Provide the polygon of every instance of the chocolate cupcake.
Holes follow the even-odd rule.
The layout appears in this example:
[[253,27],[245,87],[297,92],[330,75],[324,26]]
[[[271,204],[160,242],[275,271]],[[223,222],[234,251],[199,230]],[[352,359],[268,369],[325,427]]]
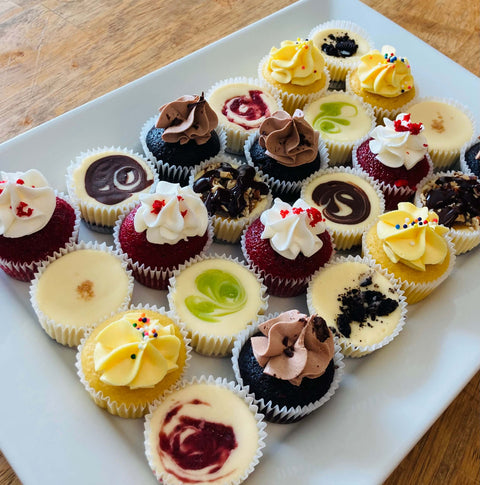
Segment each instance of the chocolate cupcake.
[[466,173],[472,173],[473,175],[480,176],[480,140],[480,135],[476,139],[477,141],[472,144],[467,144],[463,146],[461,151],[460,158],[460,162],[461,170]]

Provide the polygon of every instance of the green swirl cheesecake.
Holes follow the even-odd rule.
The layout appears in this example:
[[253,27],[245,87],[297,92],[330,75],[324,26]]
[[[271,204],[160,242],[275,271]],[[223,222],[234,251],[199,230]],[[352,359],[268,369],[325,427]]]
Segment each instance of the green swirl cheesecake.
[[216,256],[205,258],[180,267],[171,280],[168,297],[170,307],[186,327],[193,349],[202,354],[212,356],[224,356],[229,354],[233,346],[235,336],[255,321],[266,310],[267,300],[264,286],[257,276],[242,263],[227,257]]
[[319,132],[329,151],[331,165],[343,165],[349,160],[354,144],[368,134],[375,125],[375,117],[371,108],[364,103],[358,96],[341,91],[337,91],[322,97],[306,105],[303,110],[305,119],[315,130]]

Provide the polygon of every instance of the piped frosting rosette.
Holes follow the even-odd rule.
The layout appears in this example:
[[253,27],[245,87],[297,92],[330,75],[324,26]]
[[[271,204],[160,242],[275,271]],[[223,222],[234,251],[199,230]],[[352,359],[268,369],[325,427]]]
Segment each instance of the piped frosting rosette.
[[[329,155],[325,143],[319,138],[319,134],[305,121],[301,110],[297,110],[291,117],[284,111],[277,112],[263,122],[258,133],[252,133],[246,141],[244,147],[244,154],[248,164],[257,168],[264,177],[275,195],[289,199],[295,198],[299,196],[302,183],[312,172],[307,171],[305,177],[296,181],[298,172],[319,157],[320,161],[320,167],[310,169],[314,172],[320,168],[326,168],[329,163]],[[283,171],[292,174],[293,180],[286,180],[277,175],[273,175],[255,165],[251,152],[252,147],[257,143],[264,149],[266,154],[275,162],[279,164],[279,168]]]
[[227,78],[216,83],[207,91],[206,98],[219,117],[219,125],[225,130],[227,138],[226,151],[235,154],[241,154],[245,141],[251,133],[258,131],[260,125],[264,119],[283,107],[278,91],[259,79],[243,77]]
[[195,258],[178,268],[170,279],[168,296],[169,306],[184,324],[188,332],[192,347],[199,353],[210,356],[223,356],[230,355],[236,335],[256,321],[266,311],[268,303],[267,291],[262,279],[243,262],[229,256],[216,254]]
[[480,244],[480,182],[476,176],[454,171],[432,173],[421,182],[415,195],[414,203],[419,207],[425,206],[436,212],[439,218],[439,224],[448,227],[450,236],[455,247],[456,256],[471,250]]
[[406,299],[398,281],[382,267],[368,258],[350,255],[346,257],[337,257],[314,275],[307,290],[307,305],[310,313],[322,312],[328,326],[333,329],[343,354],[347,357],[361,357],[382,348],[393,340],[402,330],[406,320],[407,310]]
[[[274,313],[263,317],[254,325],[245,330],[238,335],[232,352],[232,366],[238,384],[248,392],[255,396],[255,402],[268,421],[283,424],[295,422],[313,412],[329,401],[338,388],[344,372],[343,353],[320,315],[307,316],[294,309],[281,313]],[[262,367],[268,383],[264,387],[279,387],[279,394],[305,395],[301,397],[307,404],[292,406],[273,402],[274,397],[262,396],[261,383],[251,380],[251,386],[247,383],[251,376],[258,375]],[[318,379],[325,375],[333,361],[333,376],[330,383],[319,383]],[[246,350],[250,355],[241,356],[242,350],[247,342],[251,342],[251,350]],[[310,394],[312,386],[316,388],[317,396]],[[253,387],[259,387],[258,392],[254,391]],[[305,380],[306,386],[301,386]]]
[[364,235],[362,241],[362,250],[364,255],[372,259],[395,277],[400,283],[409,304],[415,303],[425,298],[448,277],[452,270],[455,262],[455,249],[446,227],[438,224],[438,215],[426,207],[419,208],[408,202],[403,202],[398,204],[398,210],[387,212],[379,217],[379,221],[370,228]]
[[133,278],[126,259],[110,246],[102,243],[80,241],[63,248],[43,262],[36,272],[30,288],[30,300],[40,324],[47,334],[59,343],[71,347],[79,345],[86,332],[115,313],[125,310],[129,306],[133,288]]
[[96,404],[110,413],[126,418],[140,418],[148,412],[148,407],[163,393],[178,383],[183,377],[188,367],[191,356],[191,349],[185,329],[172,312],[168,312],[162,307],[138,304],[113,315],[96,327],[87,331],[78,348],[76,359],[77,373],[82,383]]
[[189,184],[195,192],[201,194],[212,221],[215,238],[219,240],[237,244],[245,227],[265,210],[271,206],[272,198],[270,189],[263,176],[253,167],[224,155],[220,155],[210,159],[195,167],[190,176]]
[[67,168],[66,181],[68,194],[79,207],[83,221],[93,230],[102,233],[111,233],[117,218],[125,208],[138,200],[140,193],[146,193],[153,192],[158,181],[158,175],[152,163],[130,149],[112,146],[93,149],[83,152],[73,160]]
[[[0,246],[0,268],[11,277],[21,281],[30,281],[45,258],[64,247],[77,241],[80,224],[80,213],[77,206],[69,197],[57,192],[49,186],[44,176],[36,168],[23,172],[8,173],[0,170],[0,235],[2,239]],[[68,211],[72,213],[68,216],[73,219],[71,233],[66,233]],[[18,249],[23,246],[22,250]]]
[[150,407],[149,413],[146,417],[144,435],[147,460],[157,480],[166,485],[177,485],[181,483],[207,483],[221,485],[238,485],[247,479],[261,459],[267,433],[263,415],[259,413],[253,397],[238,385],[221,378],[201,376],[181,383],[167,392]]

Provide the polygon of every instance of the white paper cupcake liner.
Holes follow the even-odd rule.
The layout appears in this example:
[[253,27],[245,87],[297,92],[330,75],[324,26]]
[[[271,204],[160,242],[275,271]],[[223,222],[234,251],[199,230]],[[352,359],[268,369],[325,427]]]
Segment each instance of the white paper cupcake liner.
[[[261,201],[249,215],[235,219],[224,216],[214,214],[211,217],[215,238],[222,241],[230,243],[236,243],[238,242],[245,227],[255,219],[259,217],[263,211],[269,209],[272,203],[272,195],[270,191],[265,198]],[[237,159],[233,159],[225,155],[219,155],[210,159],[195,167],[192,171],[189,181],[189,186],[192,187],[198,173],[206,169],[206,167],[215,163],[227,163],[236,168],[243,163]],[[256,179],[260,182],[267,183],[264,176],[258,170]]]
[[[300,197],[308,203],[311,203],[306,198],[306,189],[309,184],[322,175],[336,173],[340,174],[345,173],[355,175],[363,179],[371,185],[379,199],[379,212],[377,216],[381,214],[385,211],[385,199],[380,185],[371,177],[363,171],[357,168],[343,167],[334,167],[320,170],[305,180],[302,186]],[[327,218],[326,223],[332,235],[337,250],[345,250],[350,249],[354,246],[361,244],[363,232],[371,225],[369,224],[352,228],[347,226],[343,228],[331,227]]]
[[[455,262],[455,248],[449,234],[448,233],[444,236],[448,245],[449,259],[449,264],[447,269],[441,276],[434,280],[429,282],[411,282],[401,278],[398,274],[392,273],[399,283],[405,295],[408,304],[410,305],[418,302],[424,299],[450,275],[453,269]],[[366,244],[366,238],[369,231],[368,230],[363,234],[362,245],[362,251],[363,255],[369,258],[376,263],[377,262]]]
[[[163,268],[146,266],[145,264],[135,261],[123,251],[119,238],[120,228],[125,218],[130,211],[134,209],[135,205],[131,205],[120,215],[115,224],[113,231],[113,237],[115,246],[121,254],[125,254],[130,268],[136,281],[147,287],[154,289],[163,290],[167,289],[169,280],[178,266]],[[209,219],[207,230],[207,240],[202,250],[199,254],[202,256],[206,254],[212,243],[214,234],[211,220]],[[191,259],[198,255],[192,255]]]
[[475,174],[466,161],[466,152],[474,145],[480,141],[480,135],[478,132],[472,140],[464,144],[460,152],[460,168],[462,172],[468,175],[475,175],[480,176],[480,174]]
[[[313,41],[313,37],[319,32],[326,30],[335,29],[352,32],[362,37],[368,45],[368,52],[374,48],[374,44],[369,35],[363,28],[352,22],[344,20],[331,20],[314,27],[307,37]],[[330,73],[331,79],[334,81],[344,81],[349,70],[356,68],[360,61],[360,57],[358,56],[342,58],[337,58],[326,55],[321,51],[321,46],[315,44],[320,51],[324,54],[325,62]]]
[[268,60],[269,56],[268,54],[261,59],[258,68],[258,78],[262,80],[273,89],[277,90],[281,98],[283,106],[283,110],[287,111],[292,116],[296,109],[302,109],[305,104],[312,102],[325,94],[329,87],[330,81],[330,74],[326,64],[323,70],[323,73],[325,77],[325,84],[320,90],[307,94],[293,94],[275,87],[266,80],[263,75],[263,69],[264,65]]
[[[148,409],[153,400],[136,405],[133,403],[119,402],[106,395],[102,391],[98,391],[91,386],[84,373],[81,360],[84,346],[91,333],[94,328],[90,328],[85,334],[80,343],[77,350],[75,366],[81,382],[95,403],[100,407],[107,410],[110,414],[119,416],[125,418],[139,418],[144,416],[148,411]],[[182,380],[190,364],[191,354],[191,350],[190,343],[183,325],[172,312],[166,311],[164,307],[159,308],[154,305],[144,304],[131,305],[128,310],[140,310],[144,309],[153,311],[164,315],[171,319],[179,329],[184,341],[186,352],[185,364],[181,374],[178,379],[178,382]]]
[[[220,336],[213,335],[206,332],[202,332],[190,329],[188,322],[183,321],[188,333],[191,343],[192,348],[197,352],[203,355],[218,357],[230,355],[238,332],[230,335]],[[251,270],[244,262],[230,256],[214,254],[209,256],[200,255],[179,267],[173,274],[169,282],[169,290],[167,296],[170,308],[179,318],[174,299],[174,295],[177,290],[177,284],[176,277],[185,269],[201,261],[215,259],[221,259],[233,262],[248,270]],[[260,284],[261,304],[258,309],[256,317],[249,322],[245,322],[245,328],[253,325],[258,318],[265,313],[268,306],[268,300],[267,289],[263,282],[262,278],[255,274],[256,277]]]
[[[50,337],[63,345],[72,347],[79,345],[81,340],[84,336],[85,332],[116,313],[125,310],[129,305],[133,290],[133,278],[131,272],[127,268],[127,262],[126,258],[120,255],[114,248],[103,243],[91,242],[86,243],[82,241],[78,243],[73,243],[62,249],[51,256],[40,265],[37,271],[30,287],[30,301],[41,326]],[[67,254],[82,250],[93,250],[110,254],[118,258],[128,278],[128,287],[127,292],[123,301],[117,308],[109,309],[105,309],[106,313],[93,321],[87,320],[81,325],[77,326],[65,324],[52,318],[40,309],[37,298],[38,285],[44,272],[50,264]],[[52,294],[52,299],[56,297]]]
[[[328,391],[319,399],[307,405],[294,407],[280,406],[253,394],[257,405],[260,411],[264,414],[267,421],[285,424],[296,422],[315,411],[329,401],[339,387],[344,371],[343,355],[340,348],[335,338],[335,353],[333,358],[334,364],[334,375]],[[258,326],[265,321],[274,318],[280,314],[278,312],[263,317],[254,325],[245,330],[238,335],[232,351],[232,365],[236,380],[240,386],[246,390],[246,392],[251,393],[249,386],[245,384],[241,375],[238,363],[240,353],[243,346],[258,330]]]
[[[208,101],[214,91],[225,85],[239,83],[251,84],[259,87],[268,92],[275,100],[278,106],[278,110],[284,109],[281,97],[279,92],[260,78],[242,77],[235,77],[222,80],[215,83],[207,92],[205,97]],[[258,128],[253,130],[248,130],[229,124],[222,123],[219,118],[219,123],[225,131],[227,136],[226,151],[236,155],[243,154],[242,150],[245,142],[251,133],[258,132]]]
[[[20,281],[29,282],[34,278],[35,273],[44,260],[38,260],[27,263],[13,262],[5,258],[0,257],[0,268],[9,276]],[[51,255],[65,247],[78,241],[79,230],[80,228],[81,215],[77,204],[69,197],[62,193],[58,193],[55,190],[55,195],[69,204],[73,208],[75,215],[75,220],[71,236],[66,243],[52,251]]]
[[[470,144],[474,139],[478,129],[476,120],[469,108],[455,99],[450,98],[432,97],[416,97],[404,107],[404,112],[409,113],[412,106],[423,102],[436,102],[448,104],[456,108],[468,117],[472,127],[472,136],[466,143]],[[447,170],[458,160],[462,147],[448,150],[436,148],[429,143],[428,150],[434,166],[435,170]]]
[[[361,139],[373,130],[376,125],[376,119],[375,114],[371,106],[364,102],[361,97],[351,92],[347,92],[339,90],[338,94],[342,93],[342,92],[353,98],[362,105],[370,119],[370,124],[366,131],[365,135],[352,141],[335,141],[322,137],[322,133],[320,131],[320,137],[324,142],[327,148],[329,155],[329,165],[332,166],[345,165],[351,157],[353,146]],[[320,98],[313,102],[309,103],[304,106],[305,111],[309,105],[311,105],[323,97],[328,97],[332,92],[326,93]]]
[[[449,228],[449,234],[455,247],[455,251],[457,256],[471,250],[480,244],[480,226],[476,227],[472,227],[463,229]],[[423,206],[421,199],[421,195],[425,186],[431,182],[441,177],[446,176],[448,177],[458,175],[462,175],[462,173],[457,171],[445,171],[443,172],[437,172],[426,177],[419,183],[418,188],[415,194],[414,202],[416,206],[421,207]]]
[[[116,220],[119,215],[125,208],[138,200],[141,193],[150,193],[154,191],[158,180],[158,174],[153,164],[143,156],[127,148],[117,147],[107,147],[105,146],[83,152],[71,161],[67,169],[66,178],[67,189],[70,197],[78,206],[80,210],[82,219],[92,230],[102,233],[111,233]],[[95,201],[89,197],[87,201],[79,197],[73,177],[75,171],[81,164],[85,158],[104,152],[114,152],[120,155],[128,156],[141,161],[151,171],[153,180],[148,191],[143,191],[134,193],[127,199],[119,203],[112,205],[108,205]]]
[[[252,133],[245,143],[244,148],[244,154],[248,164],[256,169],[270,187],[274,196],[287,199],[298,198],[302,184],[306,179],[295,181],[284,181],[276,178],[265,173],[258,167],[254,165],[250,152],[250,150],[253,145],[259,138],[259,133]],[[319,140],[318,151],[320,158],[320,165],[319,169],[327,168],[329,164],[329,154],[324,142],[321,138]],[[294,166],[291,170],[295,170]]]
[[[149,414],[145,417],[144,440],[145,451],[148,463],[158,481],[165,485],[179,485],[179,481],[169,473],[161,469],[156,463],[152,448],[149,443],[152,438],[152,433],[156,431],[152,429],[152,420],[159,405],[162,402],[188,386],[199,384],[206,384],[221,387],[232,392],[247,404],[248,408],[255,420],[258,432],[257,449],[251,462],[239,478],[231,480],[226,480],[221,483],[224,485],[238,485],[247,479],[248,476],[252,473],[259,462],[263,454],[262,450],[265,446],[265,441],[267,437],[266,426],[263,415],[258,412],[258,406],[255,404],[254,397],[238,385],[225,379],[202,375],[182,382],[173,388],[169,390],[157,401],[150,407]],[[154,441],[158,441],[157,436]]]
[[[158,160],[149,149],[146,143],[146,138],[148,133],[155,125],[159,115],[155,115],[147,120],[142,127],[139,138],[146,157],[156,166],[160,180],[166,180],[183,184],[189,179],[192,170],[194,166],[187,166],[171,164],[162,160]],[[218,136],[220,143],[220,149],[217,155],[221,155],[225,152],[227,141],[227,135],[225,131],[222,127],[218,126],[215,130]]]
[[[350,255],[345,257],[338,257],[326,265],[325,268],[347,262],[356,262],[365,264],[384,276],[391,284],[395,292],[398,296],[398,302],[400,309],[400,317],[395,329],[380,342],[370,345],[361,346],[354,345],[349,339],[337,334],[338,342],[345,357],[350,357],[357,358],[371,353],[383,347],[392,341],[401,331],[406,321],[407,309],[407,302],[403,291],[398,280],[370,258]],[[315,308],[312,299],[312,288],[313,282],[320,271],[314,274],[307,290],[307,305],[308,309],[311,314],[317,313],[321,315],[321,309]]]

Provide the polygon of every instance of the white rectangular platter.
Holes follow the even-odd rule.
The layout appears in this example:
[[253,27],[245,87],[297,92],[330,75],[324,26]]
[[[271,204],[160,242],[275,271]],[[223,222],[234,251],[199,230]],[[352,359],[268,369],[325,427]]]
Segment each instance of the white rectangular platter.
[[[294,425],[267,425],[268,440],[262,461],[248,480],[248,484],[306,484],[381,483],[480,367],[480,330],[478,315],[480,253],[478,249],[459,258],[452,276],[428,299],[410,308],[407,323],[402,333],[387,347],[360,360],[347,362],[346,375],[333,399],[313,415]],[[347,19],[359,24],[369,32],[376,46],[391,44],[410,60],[420,94],[455,98],[468,105],[474,113],[480,113],[480,80],[409,33],[356,0],[325,1],[311,0],[298,3],[166,67],[5,143],[0,146],[0,169],[10,171],[39,168],[55,188],[65,190],[65,171],[69,161],[83,150],[99,146],[125,146],[139,150],[138,133],[144,121],[155,113],[159,106],[181,95],[206,91],[215,81],[234,76],[255,76],[259,59],[282,40],[307,36],[312,27],[329,19]],[[0,447],[24,484],[115,485],[156,484],[143,452],[143,420],[129,420],[113,417],[93,404],[77,378],[74,366],[75,351],[56,344],[41,329],[29,304],[28,284],[15,281],[0,273],[0,303],[3,315],[0,330],[0,372],[2,387],[0,403]],[[213,359],[194,355],[188,375],[210,374],[233,378],[229,359]],[[132,303],[167,304],[165,292],[153,291],[136,285]],[[305,297],[292,300],[270,299],[269,312],[295,307],[306,312]],[[101,236],[82,228],[81,238],[112,242],[111,236]],[[216,244],[212,251],[239,254],[238,248]]]

